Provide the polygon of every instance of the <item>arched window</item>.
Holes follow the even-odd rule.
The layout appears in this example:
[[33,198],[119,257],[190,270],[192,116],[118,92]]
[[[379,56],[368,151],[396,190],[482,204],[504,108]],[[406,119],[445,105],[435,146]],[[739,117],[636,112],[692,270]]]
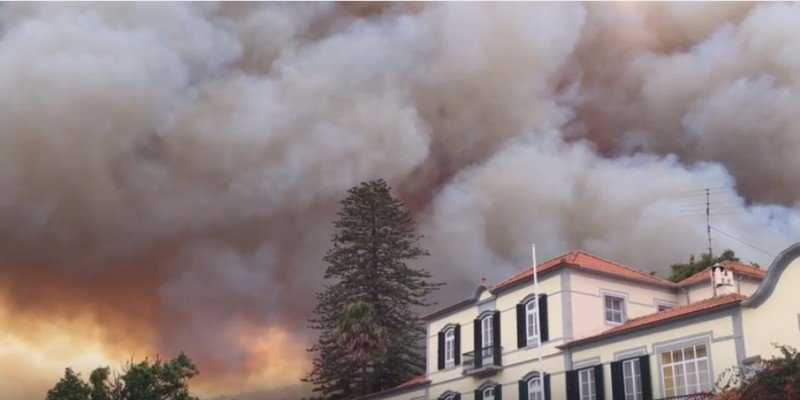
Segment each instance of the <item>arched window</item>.
[[455,329],[452,327],[445,331],[445,362],[447,366],[454,365],[455,359]]
[[494,387],[488,387],[482,390],[483,397],[483,400],[494,400],[495,398],[495,391]]
[[460,400],[460,393],[454,392],[450,390],[446,390],[442,395],[438,397],[438,400]]
[[489,314],[481,319],[481,342],[483,357],[485,359],[491,358],[493,354],[492,350],[493,342],[493,314]]
[[537,339],[539,335],[537,309],[536,299],[532,299],[527,302],[525,306],[526,320],[526,335],[528,345],[536,343]]
[[527,400],[545,400],[543,394],[543,390],[542,381],[539,375],[534,375],[527,380],[528,396]]
[[519,387],[520,399],[525,400],[550,400],[549,385],[549,375],[541,373],[537,371],[532,371],[519,380]]

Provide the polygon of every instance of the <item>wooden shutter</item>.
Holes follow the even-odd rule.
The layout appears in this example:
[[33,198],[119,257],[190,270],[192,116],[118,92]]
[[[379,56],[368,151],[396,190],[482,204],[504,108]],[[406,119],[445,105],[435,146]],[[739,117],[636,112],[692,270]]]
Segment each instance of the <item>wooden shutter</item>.
[[445,336],[444,332],[439,332],[438,335],[438,370],[441,370],[445,368]]
[[496,310],[493,314],[492,322],[493,346],[494,365],[501,365],[502,356],[501,341],[501,335],[500,312]]
[[497,400],[502,400],[502,385],[498,384],[494,387],[494,399]]
[[522,348],[527,346],[527,331],[526,308],[525,304],[516,304],[517,328],[517,347]]
[[601,364],[594,367],[595,381],[596,396],[596,400],[604,400],[604,388],[603,369],[603,365]]
[[528,390],[527,381],[523,380],[519,380],[518,382],[518,386],[519,400],[527,400],[528,398]]
[[483,392],[481,389],[477,389],[475,390],[474,391],[474,396],[475,400],[483,400]]
[[461,395],[460,393],[456,393],[453,397],[453,400],[459,400],[461,399]]
[[570,371],[566,371],[566,391],[568,400],[579,400],[579,393],[578,370],[572,370]]
[[482,344],[481,335],[482,334],[481,327],[481,319],[476,319],[473,321],[474,325],[474,368],[479,368],[483,365],[482,362],[482,353],[481,348]]
[[642,391],[644,400],[653,400],[653,393],[651,381],[651,374],[650,369],[649,356],[647,355],[639,357],[640,370],[641,382]]
[[457,324],[454,328],[454,365],[460,365],[461,361],[460,328],[460,324]]
[[550,378],[550,374],[544,374],[543,380],[544,388],[544,392],[545,400],[551,400],[551,393]]
[[541,294],[538,300],[539,302],[539,322],[540,328],[541,342],[545,342],[549,340],[548,312],[548,303],[546,294]]
[[612,396],[613,400],[625,400],[624,383],[623,361],[617,361],[610,364],[612,387]]

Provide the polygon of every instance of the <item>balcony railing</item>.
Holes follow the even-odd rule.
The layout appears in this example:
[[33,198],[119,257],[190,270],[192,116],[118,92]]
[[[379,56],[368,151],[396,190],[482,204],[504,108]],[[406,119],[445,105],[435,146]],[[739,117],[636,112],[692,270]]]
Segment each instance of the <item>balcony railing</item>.
[[658,400],[708,400],[713,399],[714,395],[710,393],[697,393],[695,394],[691,394],[676,396],[657,399]]
[[502,347],[498,346],[489,346],[478,350],[477,357],[475,352],[470,352],[464,353],[462,359],[463,375],[475,375],[482,376],[491,375],[502,369]]

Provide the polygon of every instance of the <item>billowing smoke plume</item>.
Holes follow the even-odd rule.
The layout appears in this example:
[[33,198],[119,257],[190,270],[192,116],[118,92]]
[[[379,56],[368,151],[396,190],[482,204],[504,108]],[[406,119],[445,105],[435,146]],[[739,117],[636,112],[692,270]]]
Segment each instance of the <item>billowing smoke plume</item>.
[[[449,285],[438,296],[444,303],[463,296],[483,276],[496,281],[528,264],[530,242],[537,243],[541,259],[578,248],[663,274],[669,264],[705,250],[705,226],[700,219],[679,217],[687,204],[704,200],[685,192],[706,187],[727,187],[728,212],[712,221],[717,229],[757,247],[746,246],[728,236],[715,235],[716,248],[731,247],[746,260],[769,263],[773,254],[797,239],[800,228],[800,173],[800,25],[800,6],[783,4],[295,4],[4,4],[0,10],[0,294],[2,326],[14,326],[0,337],[0,364],[14,362],[14,376],[40,366],[19,348],[41,348],[59,337],[81,337],[104,346],[96,352],[115,357],[184,350],[197,360],[209,392],[278,386],[299,377],[308,366],[304,346],[314,337],[304,329],[321,277],[337,200],[362,180],[384,177],[413,210],[432,256],[421,263]],[[45,377],[29,378],[31,391],[1,393],[0,397],[36,397],[54,380],[59,368]],[[56,362],[75,363],[75,356],[55,352]],[[0,368],[0,382],[13,373]]]

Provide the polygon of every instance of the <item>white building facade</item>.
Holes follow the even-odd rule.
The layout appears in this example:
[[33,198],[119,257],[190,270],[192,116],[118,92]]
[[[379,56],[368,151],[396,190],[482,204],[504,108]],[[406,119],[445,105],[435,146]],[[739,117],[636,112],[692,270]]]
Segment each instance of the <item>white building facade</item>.
[[800,247],[799,243],[781,253],[767,270],[732,262],[724,262],[677,283],[580,251],[573,251],[538,265],[539,296],[534,296],[532,272],[530,268],[492,287],[481,286],[467,299],[423,317],[427,327],[426,374],[397,387],[361,399],[517,400],[635,400],[658,399],[710,392],[721,375],[731,367],[743,367],[778,354],[771,342],[800,347],[800,296],[792,292],[800,280]]

